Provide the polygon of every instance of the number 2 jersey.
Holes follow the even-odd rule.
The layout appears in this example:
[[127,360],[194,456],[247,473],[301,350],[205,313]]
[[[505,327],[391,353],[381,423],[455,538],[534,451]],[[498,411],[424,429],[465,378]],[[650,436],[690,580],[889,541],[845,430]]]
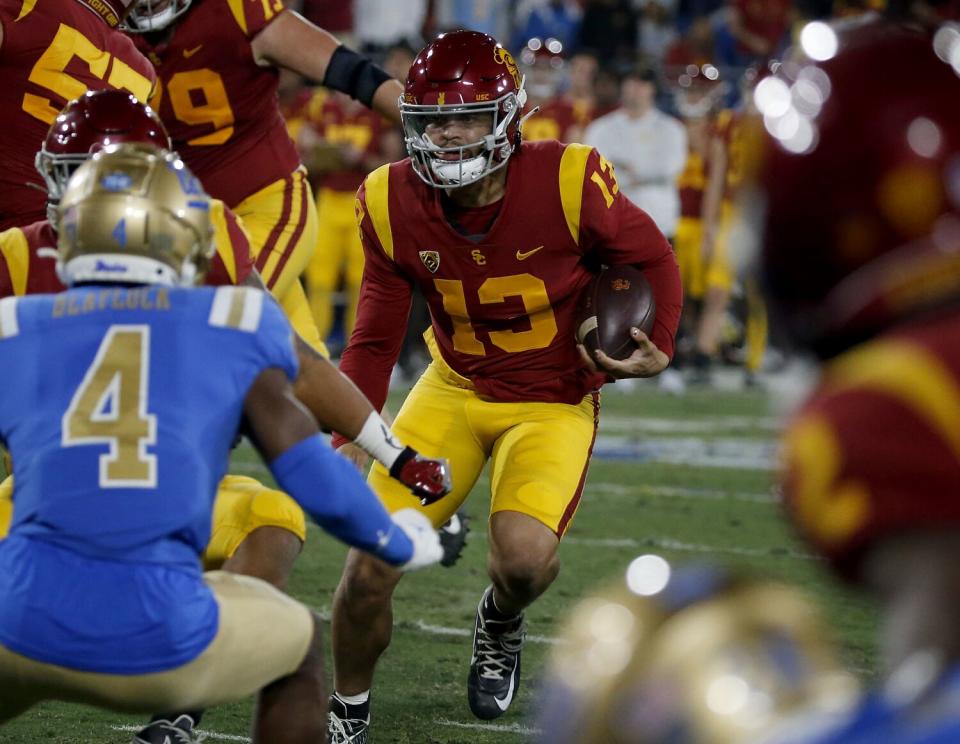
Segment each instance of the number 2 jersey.
[[256,64],[250,41],[284,11],[282,0],[205,0],[195,3],[177,22],[170,40],[157,41],[154,34],[135,36],[137,46],[154,63],[159,81],[151,103],[166,126],[176,150],[211,195],[234,207],[247,197],[274,182],[288,177],[301,163],[281,115],[277,95],[279,72],[275,67]]
[[431,311],[432,327],[427,336],[434,360],[485,396],[500,401],[543,401],[575,404],[607,379],[584,369],[574,343],[579,294],[602,264],[634,264],[643,270],[653,289],[658,310],[651,340],[671,357],[682,303],[679,275],[672,249],[648,215],[620,194],[612,166],[590,147],[544,141],[523,144],[509,160],[505,194],[498,212],[483,236],[474,240],[453,228],[444,213],[441,191],[425,184],[412,170],[409,159],[380,168],[368,176],[358,195],[357,208],[366,261],[356,326],[340,367],[379,409],[385,401],[390,374],[404,337],[413,286],[422,291]]
[[156,76],[150,62],[136,50],[131,40],[110,25],[81,0],[0,0],[0,24],[4,32],[0,50],[0,108],[4,116],[4,125],[0,129],[0,157],[4,165],[0,172],[0,230],[31,223],[45,217],[46,196],[42,181],[34,167],[34,160],[51,124],[66,103],[87,91],[111,88],[125,89],[144,102],[149,96]]
[[209,540],[213,500],[241,420],[244,399],[253,380],[266,368],[280,368],[292,379],[298,371],[290,327],[276,303],[260,290],[233,287],[187,289],[90,286],[58,294],[0,300],[0,435],[12,454],[16,481],[13,520],[8,538],[0,542],[0,644],[31,658],[77,669],[123,674],[152,672],[177,666],[195,657],[217,634],[217,605],[201,578],[199,556]]

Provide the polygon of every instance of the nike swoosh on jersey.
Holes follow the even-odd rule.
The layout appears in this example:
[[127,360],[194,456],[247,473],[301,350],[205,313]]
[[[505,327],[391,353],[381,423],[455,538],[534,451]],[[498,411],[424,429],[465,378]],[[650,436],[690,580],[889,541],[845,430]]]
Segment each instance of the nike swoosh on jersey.
[[525,252],[517,250],[516,254],[516,258],[521,261],[531,256],[542,249],[545,245],[541,245],[533,249]]
[[203,45],[202,44],[197,46],[192,49],[183,49],[183,58],[190,58],[195,54],[201,49]]

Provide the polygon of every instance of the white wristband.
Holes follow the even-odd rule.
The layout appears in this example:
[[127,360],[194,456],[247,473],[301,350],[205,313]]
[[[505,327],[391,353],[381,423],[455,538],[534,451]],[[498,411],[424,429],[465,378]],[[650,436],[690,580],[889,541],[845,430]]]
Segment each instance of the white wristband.
[[354,443],[382,464],[389,470],[405,448],[394,436],[387,425],[376,411],[371,411],[358,436],[354,439]]

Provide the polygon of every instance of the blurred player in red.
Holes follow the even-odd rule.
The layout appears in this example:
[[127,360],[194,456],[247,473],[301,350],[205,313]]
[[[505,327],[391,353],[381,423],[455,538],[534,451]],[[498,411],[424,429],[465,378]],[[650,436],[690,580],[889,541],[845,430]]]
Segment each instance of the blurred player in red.
[[320,226],[316,249],[305,273],[309,303],[321,339],[326,340],[332,328],[334,294],[341,283],[347,295],[344,331],[348,338],[354,324],[363,268],[363,253],[355,217],[356,192],[366,175],[384,163],[400,159],[404,151],[400,132],[377,113],[344,95],[317,88],[305,103],[297,144],[309,171],[316,196],[317,215]]
[[31,0],[0,0],[0,77],[3,81],[0,97],[0,107],[4,112],[4,125],[0,130],[0,231],[16,225],[27,225],[45,217],[45,196],[34,166],[34,157],[50,126],[65,104],[90,89],[118,88],[128,90],[141,100],[147,100],[156,78],[152,66],[117,29],[134,0],[72,0],[55,2]]
[[527,142],[553,139],[566,143],[581,141],[584,129],[589,120],[589,110],[566,93],[560,93],[566,64],[561,43],[557,40],[533,38],[529,40],[520,54],[520,67],[525,77],[525,89],[528,94],[528,110],[540,109],[523,123],[522,136]]
[[403,87],[370,61],[341,45],[335,38],[284,7],[282,0],[245,1],[223,0],[138,0],[126,22],[139,47],[155,65],[160,84],[151,102],[170,132],[175,148],[211,195],[224,201],[242,220],[249,233],[258,271],[301,335],[318,349],[324,350],[298,279],[307,265],[317,243],[317,221],[311,189],[294,144],[287,131],[277,103],[279,68],[286,68],[348,95],[388,116],[398,119],[396,102]]
[[786,468],[785,495],[793,521],[836,570],[880,600],[882,622],[880,637],[886,680],[883,687],[830,742],[954,742],[960,740],[960,500],[960,193],[957,167],[960,160],[960,31],[949,25],[929,34],[875,19],[836,27],[814,22],[803,28],[792,63],[758,84],[754,96],[768,132],[760,180],[765,206],[762,271],[772,315],[795,345],[815,355],[823,363],[818,387],[791,423],[785,437]]
[[709,366],[718,351],[720,336],[734,281],[727,239],[731,217],[730,192],[735,176],[731,145],[735,123],[732,111],[721,108],[726,86],[715,66],[707,64],[699,68],[690,66],[678,76],[674,94],[677,110],[687,130],[689,150],[686,166],[678,180],[681,208],[674,244],[688,302],[684,313],[690,317],[684,322],[692,339],[691,361],[699,382],[707,382]]
[[[56,269],[56,231],[51,223],[69,175],[102,147],[123,142],[145,143],[169,150],[169,137],[155,112],[128,94],[112,91],[91,92],[70,103],[55,121],[37,158],[38,169],[47,185],[49,220],[0,232],[0,296],[61,292],[64,288]],[[214,509],[214,528],[203,558],[208,569],[220,568],[259,577],[283,589],[307,533],[302,509],[286,494],[246,476],[228,475],[220,483]],[[297,348],[302,368],[294,390],[322,425],[347,427],[350,432],[385,456],[393,457],[399,443],[380,428],[382,422],[356,388],[327,361],[319,357],[301,339]],[[254,269],[248,238],[233,214],[220,202],[212,199],[210,212],[217,252],[205,277],[206,285],[243,284],[263,287]],[[179,716],[168,716],[140,736],[146,741],[176,733],[171,728],[192,728],[200,713],[192,711],[191,720],[173,721]],[[13,481],[8,477],[0,486],[0,537],[6,534],[12,511]],[[410,481],[410,472],[401,477],[402,457],[394,474]],[[422,459],[408,458],[415,469]]]
[[[520,654],[525,632],[523,610],[548,588],[559,572],[558,547],[579,503],[599,416],[599,386],[610,377],[655,376],[668,365],[681,307],[679,275],[671,247],[647,215],[621,195],[611,165],[592,148],[549,141],[521,144],[519,131],[526,96],[514,58],[490,36],[460,30],[441,36],[419,54],[409,73],[401,109],[409,158],[373,171],[359,191],[357,211],[366,260],[357,324],[340,366],[378,407],[384,402],[414,288],[425,295],[433,321],[425,337],[434,361],[408,396],[393,426],[427,453],[444,453],[456,474],[452,494],[423,510],[439,526],[468,496],[488,459],[491,464],[489,586],[479,602],[467,696],[475,716],[491,719],[508,710],[520,681]],[[351,551],[335,599],[333,623],[336,692],[331,703],[332,742],[363,741],[369,724],[369,693],[377,660],[390,641],[391,595],[400,575],[384,564]],[[645,271],[657,300],[657,320],[650,338],[635,331],[636,350],[623,362],[600,355],[593,361],[574,345],[574,326],[580,292],[602,264],[635,264]],[[375,464],[369,480],[389,510],[398,509],[402,495]]]

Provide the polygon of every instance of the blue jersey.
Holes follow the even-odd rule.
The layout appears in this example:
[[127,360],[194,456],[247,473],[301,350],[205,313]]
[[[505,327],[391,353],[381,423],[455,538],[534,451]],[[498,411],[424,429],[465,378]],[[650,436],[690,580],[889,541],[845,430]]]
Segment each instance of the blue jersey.
[[954,666],[940,681],[921,695],[901,704],[878,691],[867,696],[849,718],[829,733],[813,740],[805,739],[801,744],[897,744],[955,744],[960,741],[960,666]]
[[0,543],[0,644],[32,658],[79,669],[117,673],[144,673],[175,667],[195,657],[217,634],[217,607],[202,579],[199,557],[209,539],[213,501],[241,420],[243,404],[251,383],[265,368],[279,367],[292,379],[298,371],[291,330],[280,308],[260,290],[232,287],[215,289],[131,288],[88,286],[56,295],[0,299],[0,436],[12,454],[15,471],[14,513],[9,537]]

